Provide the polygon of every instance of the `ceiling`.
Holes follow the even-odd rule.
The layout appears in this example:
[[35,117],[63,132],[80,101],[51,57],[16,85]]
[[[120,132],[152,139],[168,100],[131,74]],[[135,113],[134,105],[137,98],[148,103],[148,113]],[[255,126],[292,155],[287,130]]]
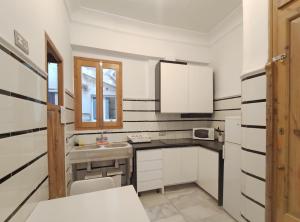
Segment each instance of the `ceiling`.
[[154,24],[175,27],[204,33],[208,32],[231,12],[240,5],[242,0],[80,0],[80,6],[90,9],[96,10],[100,12],[108,13],[141,21]]

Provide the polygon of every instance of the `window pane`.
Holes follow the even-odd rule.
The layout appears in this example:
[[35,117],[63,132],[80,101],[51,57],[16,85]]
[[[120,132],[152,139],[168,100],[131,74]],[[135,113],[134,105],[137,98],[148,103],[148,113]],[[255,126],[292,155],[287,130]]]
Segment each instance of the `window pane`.
[[97,118],[96,114],[97,112],[96,103],[97,105],[96,98],[96,68],[94,67],[88,67],[82,66],[81,69],[81,76],[82,96],[82,122],[96,122]]
[[58,64],[56,63],[48,63],[48,102],[55,105],[58,105]]
[[103,120],[106,122],[115,122],[117,118],[117,113],[116,94],[116,71],[113,69],[103,69]]

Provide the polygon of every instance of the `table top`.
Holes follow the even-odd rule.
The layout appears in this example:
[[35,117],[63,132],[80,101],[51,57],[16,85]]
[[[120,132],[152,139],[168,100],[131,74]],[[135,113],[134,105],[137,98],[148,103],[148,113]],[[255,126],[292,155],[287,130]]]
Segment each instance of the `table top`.
[[106,190],[83,194],[45,201],[40,202],[36,207],[26,222],[97,222],[150,222],[144,209],[132,185],[125,187],[115,188]]

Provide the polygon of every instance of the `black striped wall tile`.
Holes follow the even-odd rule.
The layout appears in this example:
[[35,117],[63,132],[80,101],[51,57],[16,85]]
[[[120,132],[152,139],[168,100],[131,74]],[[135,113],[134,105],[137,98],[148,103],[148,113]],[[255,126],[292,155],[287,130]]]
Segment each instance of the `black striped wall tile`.
[[15,60],[19,62],[29,69],[34,73],[40,77],[45,80],[47,80],[47,74],[43,73],[36,68],[35,68],[33,64],[31,64],[16,54],[16,53],[4,46],[2,42],[4,41],[1,37],[0,46],[0,50],[4,52],[8,55],[15,59]]
[[256,154],[265,156],[267,154],[264,152],[262,152],[250,149],[242,147],[242,150],[247,152],[254,153]]
[[17,131],[5,133],[0,134],[0,139],[3,139],[9,137],[17,136],[25,134],[34,133],[40,131],[48,130],[47,129],[47,127],[43,127],[39,128],[29,129],[27,130]]
[[17,169],[12,172],[1,178],[0,179],[0,184],[1,184],[8,180],[25,169],[34,163],[41,158],[47,154],[47,152],[45,152],[41,154],[32,160],[21,166]]
[[46,181],[48,178],[48,176],[46,176],[35,188],[34,190],[30,192],[27,196],[15,209],[4,221],[5,222],[9,222],[18,212],[27,202],[39,189]]
[[245,194],[246,193],[241,192],[241,195],[252,202],[259,206],[263,208],[265,208],[265,205],[257,201]]
[[0,95],[8,96],[11,97],[20,99],[29,101],[45,105],[47,104],[47,102],[32,98],[32,97],[25,96],[17,93],[11,92],[6,90],[0,89]]
[[262,181],[262,182],[266,182],[267,181],[263,178],[248,172],[244,170],[241,170],[242,173],[256,179]]
[[262,72],[260,73],[255,74],[242,78],[241,82],[242,81],[244,81],[255,78],[262,76],[265,76],[266,74],[266,72]]

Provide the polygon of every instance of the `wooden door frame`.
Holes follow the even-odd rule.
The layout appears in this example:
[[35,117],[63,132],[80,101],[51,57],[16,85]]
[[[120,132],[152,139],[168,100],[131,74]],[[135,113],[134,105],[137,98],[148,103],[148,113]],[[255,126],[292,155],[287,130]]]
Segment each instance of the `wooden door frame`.
[[[63,128],[62,129],[61,135],[63,138],[61,145],[62,145],[63,152],[58,152],[55,150],[51,150],[48,148],[53,146],[53,138],[49,137],[51,131],[53,131],[53,125],[49,125],[49,111],[60,112],[60,106],[64,106],[64,87],[63,58],[54,44],[47,33],[45,33],[45,69],[48,74],[48,52],[50,51],[58,63],[58,105],[48,103],[48,77],[47,80],[47,120],[48,134],[47,138],[48,150],[48,164],[49,186],[49,199],[65,196],[66,195],[65,184],[65,152],[64,150],[65,146],[64,130],[64,126],[59,126]],[[64,175],[60,175],[64,178],[64,181],[60,181],[59,176],[57,176],[62,173]],[[63,169],[63,172],[57,172],[56,168],[59,170]],[[52,164],[53,159],[58,161]],[[55,178],[53,182],[50,177]],[[56,159],[58,155],[61,159]],[[62,182],[64,184],[62,188],[61,186]],[[59,163],[63,161],[63,164]]]
[[274,133],[276,133],[274,127],[274,115],[275,103],[274,96],[276,88],[274,84],[274,80],[275,70],[274,65],[272,59],[277,53],[277,39],[276,26],[277,22],[274,10],[278,10],[274,6],[274,1],[278,0],[269,0],[269,43],[268,62],[266,66],[267,88],[267,101],[266,116],[267,120],[266,131],[266,184],[266,203],[265,208],[266,222],[273,222],[275,218],[274,219],[275,203],[275,196],[273,192],[274,188],[276,185],[275,176],[277,176],[273,174],[277,171],[274,170],[276,162],[276,158],[274,154]]
[[[59,63],[58,64],[58,72],[61,74],[59,75],[58,76],[58,101],[59,106],[63,106],[64,104],[64,74],[63,69],[64,63],[63,58],[56,47],[51,39],[47,33],[45,31],[45,69],[48,74],[47,54],[48,51],[52,52],[52,54]],[[47,91],[48,89],[48,77],[47,79]],[[48,90],[47,92],[47,103],[48,101]]]
[[266,154],[266,222],[274,222],[276,218],[276,214],[278,202],[279,201],[276,195],[277,179],[277,174],[279,167],[278,165],[276,148],[277,146],[277,140],[276,136],[278,132],[276,122],[277,102],[275,96],[278,89],[276,82],[276,78],[277,70],[272,58],[279,54],[278,47],[278,32],[277,28],[278,22],[278,18],[277,9],[283,7],[294,0],[269,0],[269,57],[268,62],[266,66],[267,80],[267,128],[266,126],[267,134],[267,141]]

